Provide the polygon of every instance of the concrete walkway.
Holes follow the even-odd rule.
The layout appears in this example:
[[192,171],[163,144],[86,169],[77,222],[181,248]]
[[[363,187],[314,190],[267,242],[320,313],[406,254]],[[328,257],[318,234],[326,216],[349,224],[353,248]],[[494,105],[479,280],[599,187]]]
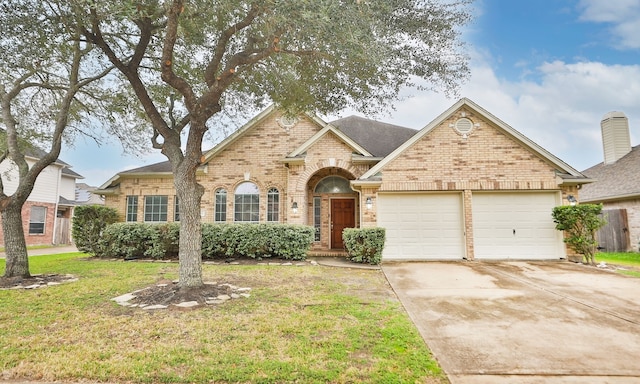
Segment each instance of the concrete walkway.
[[382,270],[423,337],[453,384],[552,383],[640,383],[640,279],[567,262],[506,262],[492,263],[470,262],[426,262],[422,263],[385,263]]
[[[28,256],[34,256],[54,254],[67,253],[74,252],[78,252],[78,249],[73,245],[62,245],[60,246],[54,246],[42,248],[32,249],[27,249]],[[0,258],[5,258],[5,253],[0,251]]]

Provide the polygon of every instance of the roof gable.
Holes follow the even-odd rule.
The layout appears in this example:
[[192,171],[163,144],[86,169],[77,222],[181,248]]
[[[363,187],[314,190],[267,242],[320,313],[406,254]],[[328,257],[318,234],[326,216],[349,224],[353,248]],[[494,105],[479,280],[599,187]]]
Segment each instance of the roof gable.
[[373,155],[349,137],[332,125],[328,123],[325,127],[314,135],[308,140],[287,156],[287,158],[291,158],[299,156],[306,152],[310,148],[316,143],[324,137],[329,134],[333,134],[337,137],[356,152],[364,156],[371,156]]
[[[203,163],[207,163],[214,157],[226,149],[266,119],[270,117],[277,112],[277,108],[275,105],[271,105],[253,118],[213,148],[205,153]],[[324,127],[328,124],[315,115],[308,112],[305,116],[320,127]]]
[[584,175],[543,148],[528,138],[469,99],[467,98],[462,98],[437,117],[403,144],[397,148],[381,161],[360,177],[361,180],[365,180],[375,176],[384,169],[384,167],[400,156],[417,142],[430,133],[463,107],[469,108],[494,125],[508,136],[546,162],[554,166],[560,175],[566,175],[568,179],[585,181],[588,179]]

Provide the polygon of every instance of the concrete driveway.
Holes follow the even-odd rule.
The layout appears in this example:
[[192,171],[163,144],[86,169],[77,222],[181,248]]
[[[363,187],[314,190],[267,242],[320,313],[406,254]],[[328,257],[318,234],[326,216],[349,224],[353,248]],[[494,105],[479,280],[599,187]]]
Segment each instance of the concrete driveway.
[[428,345],[453,383],[640,383],[640,279],[623,276],[607,271],[567,262],[438,262],[384,263],[381,268]]

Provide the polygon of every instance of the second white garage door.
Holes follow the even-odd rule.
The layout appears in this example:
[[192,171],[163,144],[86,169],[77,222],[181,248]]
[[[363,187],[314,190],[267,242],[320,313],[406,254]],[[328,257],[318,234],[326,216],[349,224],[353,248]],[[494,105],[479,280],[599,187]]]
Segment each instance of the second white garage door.
[[556,230],[552,218],[552,210],[557,204],[558,195],[554,192],[525,192],[521,193],[473,193],[472,204],[474,251],[475,259],[559,259],[565,256],[561,233]]
[[386,229],[386,240],[382,259],[436,260],[449,259],[462,259],[464,255],[464,237],[461,195],[457,193],[447,194],[382,194],[378,194],[377,210],[377,218],[378,226]]

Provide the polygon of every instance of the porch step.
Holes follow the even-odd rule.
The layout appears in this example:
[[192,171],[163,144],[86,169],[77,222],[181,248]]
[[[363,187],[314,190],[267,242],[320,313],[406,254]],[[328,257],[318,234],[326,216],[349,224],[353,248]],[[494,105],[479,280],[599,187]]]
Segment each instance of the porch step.
[[311,250],[306,254],[310,257],[342,257],[346,258],[348,254],[347,253],[346,251],[342,250]]

